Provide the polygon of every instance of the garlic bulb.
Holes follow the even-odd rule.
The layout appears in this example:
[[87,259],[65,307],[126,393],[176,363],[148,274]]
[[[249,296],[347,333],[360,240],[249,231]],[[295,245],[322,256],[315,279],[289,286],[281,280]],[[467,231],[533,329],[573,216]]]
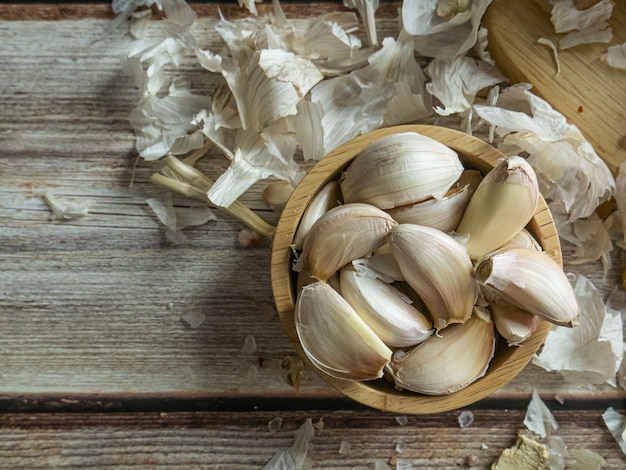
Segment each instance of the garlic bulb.
[[497,249],[516,235],[532,218],[537,206],[539,195],[537,178],[533,169],[522,157],[515,156],[501,160],[485,177],[479,185],[470,201],[464,214],[456,230],[457,233],[470,235],[467,245],[467,249],[472,259],[477,259]]
[[411,305],[411,301],[396,288],[378,279],[362,276],[351,265],[347,265],[340,271],[340,284],[341,294],[384,343],[393,347],[406,347],[413,346],[423,341],[432,334],[432,323],[428,317]]
[[438,331],[451,323],[462,323],[469,318],[478,295],[478,287],[474,277],[472,262],[464,248],[450,236],[433,228],[409,224],[399,224],[390,230],[387,238],[393,253],[407,282],[416,291],[427,307]]
[[326,283],[318,282],[305,286],[299,294],[295,305],[294,318],[298,337],[306,355],[317,368],[336,378],[359,380],[372,380],[382,377],[384,368],[391,358],[392,352],[360,317],[342,296]]
[[396,223],[387,213],[369,204],[353,203],[336,207],[323,214],[313,225],[305,238],[303,248],[304,265],[312,277],[322,281],[326,280],[336,271],[351,261],[369,254],[384,243],[386,234]]
[[332,208],[337,206],[341,201],[341,195],[338,181],[332,179],[320,189],[313,197],[309,203],[302,217],[294,238],[294,242],[295,248],[301,250],[303,245],[304,239],[306,235],[314,223],[325,213]]
[[340,183],[345,202],[365,202],[383,209],[387,209],[432,198],[442,198],[463,172],[463,167],[455,151],[431,138],[412,132],[406,132],[383,137],[365,148],[352,162],[346,171]]
[[487,311],[475,306],[473,315],[464,323],[450,325],[404,354],[396,355],[387,367],[396,385],[400,388],[430,395],[442,395],[452,393],[465,387],[484,375],[495,352],[495,334],[493,324]]
[[475,190],[482,178],[479,172],[474,170],[465,170],[460,180],[441,198],[433,198],[415,203],[396,207],[386,211],[399,223],[409,223],[428,226],[447,233],[456,229]]
[[499,251],[479,261],[476,267],[476,276],[478,281],[508,301],[531,313],[557,325],[572,327],[578,324],[580,312],[576,298],[570,283],[560,266],[544,252],[526,248],[518,248],[504,251]]

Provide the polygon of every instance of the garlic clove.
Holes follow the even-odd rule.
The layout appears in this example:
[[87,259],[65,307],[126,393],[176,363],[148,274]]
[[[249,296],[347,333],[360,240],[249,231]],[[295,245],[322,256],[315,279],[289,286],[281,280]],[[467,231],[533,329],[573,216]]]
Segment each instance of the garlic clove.
[[432,198],[442,198],[463,172],[463,167],[456,152],[444,145],[428,137],[412,132],[405,132],[386,136],[374,142],[357,155],[345,172],[340,183],[345,202],[365,202],[383,209],[388,209]]
[[531,314],[518,306],[513,304],[502,298],[498,298],[491,301],[487,307],[491,314],[495,327],[498,332],[507,342],[508,346],[520,346],[525,340],[529,338],[543,320],[539,317]]
[[446,233],[453,231],[458,225],[471,198],[482,177],[478,171],[472,170],[465,170],[460,180],[441,198],[433,198],[415,203],[388,209],[387,212],[399,223],[409,223],[428,226]]
[[294,244],[296,249],[301,250],[307,233],[316,221],[325,213],[332,208],[340,204],[341,200],[341,196],[339,184],[337,180],[331,180],[322,187],[312,198],[302,216],[301,220],[294,237]]
[[577,325],[579,321],[580,311],[576,298],[570,283],[560,266],[544,252],[526,248],[515,249],[498,251],[480,260],[476,267],[476,277],[479,283],[485,286],[508,301],[531,313],[557,325],[572,327]]
[[371,256],[354,260],[353,264],[358,270],[360,266],[364,266],[374,272],[382,280],[389,283],[396,281],[404,281],[404,277],[396,260],[393,256],[390,245],[386,243],[373,252]]
[[407,283],[413,288],[426,305],[438,331],[451,323],[462,323],[469,318],[478,295],[478,287],[473,275],[473,265],[464,247],[447,234],[432,228],[413,224],[399,224],[390,230],[387,238],[394,256],[398,263]]
[[353,266],[348,265],[340,270],[340,282],[341,294],[365,322],[386,345],[393,347],[406,347],[413,346],[423,341],[433,333],[431,320],[411,304],[411,300],[395,287],[382,281],[382,280],[360,275]]
[[267,184],[264,189],[262,197],[265,204],[275,212],[280,213],[283,209],[292,193],[293,193],[294,188],[290,182],[282,180],[278,180]]
[[316,367],[335,378],[358,380],[372,380],[382,377],[384,368],[391,359],[392,352],[360,317],[342,296],[326,283],[318,282],[303,287],[297,298],[294,314],[295,325],[300,342],[306,355]]
[[443,395],[452,393],[465,387],[484,375],[495,352],[495,336],[494,327],[487,311],[480,307],[475,307],[471,316],[465,323],[450,325],[404,354],[396,354],[387,368],[397,387],[429,395]]
[[505,250],[517,248],[526,248],[533,249],[538,251],[542,251],[544,249],[542,247],[532,234],[525,228],[519,232],[510,240],[496,250],[497,251],[501,250]]
[[323,281],[327,280],[333,273],[354,259],[360,258],[370,253],[385,243],[385,237],[388,231],[397,224],[387,213],[369,204],[352,203],[333,208],[321,216],[313,225],[304,240],[303,248],[304,266],[313,278]]
[[471,235],[467,243],[467,249],[472,259],[477,259],[497,249],[514,237],[532,218],[537,207],[539,192],[536,174],[523,157],[515,156],[501,160],[485,177],[479,185],[470,201],[456,230],[457,233]]

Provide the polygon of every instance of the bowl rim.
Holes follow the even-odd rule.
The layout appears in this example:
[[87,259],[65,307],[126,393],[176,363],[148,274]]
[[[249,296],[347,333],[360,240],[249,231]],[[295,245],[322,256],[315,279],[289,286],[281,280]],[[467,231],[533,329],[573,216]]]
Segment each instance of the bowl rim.
[[[316,192],[329,181],[336,178],[349,164],[356,155],[372,142],[388,135],[405,132],[415,132],[432,138],[448,146],[457,152],[462,161],[472,158],[472,166],[484,174],[496,164],[498,160],[507,156],[477,137],[449,128],[427,125],[403,125],[379,129],[359,136],[341,145],[322,159],[307,173],[296,187],[281,214],[272,243],[271,262],[271,283],[275,303],[284,331],[297,351],[299,357],[329,385],[346,396],[362,404],[379,410],[407,414],[429,414],[454,410],[470,405],[485,398],[508,383],[525,367],[543,343],[551,327],[550,323],[542,321],[533,334],[523,343],[523,347],[510,347],[497,345],[496,352],[485,375],[466,387],[450,394],[433,396],[397,390],[383,379],[363,382],[334,378],[315,367],[305,354],[299,341],[294,322],[295,290],[294,274],[292,270],[293,239],[303,212]],[[551,258],[562,267],[562,252],[555,224],[545,201],[540,194],[538,206],[528,227]]]

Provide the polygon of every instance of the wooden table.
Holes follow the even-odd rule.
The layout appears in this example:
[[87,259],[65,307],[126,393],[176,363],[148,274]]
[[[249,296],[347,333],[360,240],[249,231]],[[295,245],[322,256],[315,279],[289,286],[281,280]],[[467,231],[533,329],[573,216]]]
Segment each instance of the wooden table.
[[[626,459],[600,419],[608,405],[623,412],[625,392],[608,386],[587,389],[566,384],[559,376],[530,365],[503,390],[469,408],[476,419],[470,427],[460,429],[457,411],[429,416],[410,416],[403,426],[394,414],[367,409],[339,395],[309,370],[298,391],[286,382],[280,368],[283,359],[294,354],[276,315],[271,316],[272,298],[269,275],[270,243],[266,240],[252,248],[243,248],[236,240],[242,224],[216,211],[217,220],[185,231],[189,241],[180,245],[170,244],[145,200],[158,192],[149,180],[154,168],[141,160],[129,188],[136,156],[128,115],[137,99],[137,91],[119,64],[131,41],[124,26],[88,48],[84,43],[101,35],[111,20],[110,5],[2,5],[0,9],[0,424],[0,468],[190,468],[259,469],[278,450],[292,445],[295,430],[308,418],[319,424],[309,452],[315,468],[372,469],[376,461],[389,462],[393,456],[411,461],[415,468],[457,468],[465,466],[469,455],[477,456],[476,468],[488,468],[502,450],[514,444],[533,388],[537,389],[555,415],[573,462],[577,448],[587,448],[604,456],[608,468],[625,468]],[[41,196],[49,191],[60,198],[94,202],[89,216],[66,221],[53,219]],[[617,277],[616,271],[603,284],[600,263],[580,266],[566,265],[566,270],[590,276],[606,297]],[[334,3],[284,5],[288,17],[304,18],[342,7]],[[200,16],[198,34],[212,35],[218,4],[194,6]],[[380,11],[379,34],[396,35],[395,4],[384,4]],[[278,218],[260,203],[261,184],[256,186],[241,199],[271,223]],[[228,163],[216,154],[201,168],[214,179]],[[198,91],[210,89],[204,71],[186,70]],[[181,314],[205,313],[207,319],[195,330],[181,320]],[[236,5],[218,5],[227,18],[246,16]],[[255,337],[257,350],[247,355],[241,351],[248,335]],[[268,422],[282,417],[282,427],[270,432]],[[339,452],[343,441],[351,446],[347,456]],[[175,197],[176,205],[190,205],[186,199]],[[398,455],[396,444],[404,442],[404,451]]]

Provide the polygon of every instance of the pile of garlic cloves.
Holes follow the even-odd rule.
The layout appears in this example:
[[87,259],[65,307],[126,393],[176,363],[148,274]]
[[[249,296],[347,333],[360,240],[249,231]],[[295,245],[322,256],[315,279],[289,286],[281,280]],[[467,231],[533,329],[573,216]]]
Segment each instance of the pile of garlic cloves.
[[574,292],[560,265],[547,255],[526,227],[534,215],[540,197],[536,175],[523,157],[504,157],[484,178],[477,170],[465,167],[454,150],[424,135],[412,131],[381,137],[358,154],[338,179],[330,182],[316,194],[303,216],[293,242],[298,261],[293,265],[298,277],[294,317],[298,337],[307,356],[316,367],[335,378],[358,380],[390,379],[398,389],[433,395],[444,395],[460,390],[485,374],[496,351],[497,337],[502,337],[510,347],[522,344],[543,320],[566,327],[576,327],[580,313]]

